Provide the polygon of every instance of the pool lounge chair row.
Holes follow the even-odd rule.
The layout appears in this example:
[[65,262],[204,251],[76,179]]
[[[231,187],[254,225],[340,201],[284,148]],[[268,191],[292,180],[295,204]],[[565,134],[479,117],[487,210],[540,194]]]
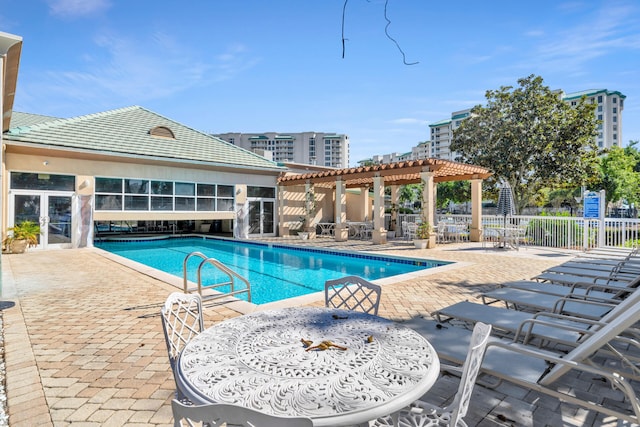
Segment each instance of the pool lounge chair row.
[[[546,348],[545,349],[504,338],[490,337],[484,360],[481,366],[481,372],[489,377],[501,381],[507,381],[527,389],[537,391],[573,404],[636,424],[640,422],[640,403],[632,385],[625,377],[617,372],[604,370],[601,366],[594,366],[590,356],[609,345],[611,340],[640,321],[640,310],[626,310],[623,314],[605,325],[579,343],[567,353]],[[444,326],[435,320],[415,319],[408,324],[430,341],[438,353],[440,359],[453,364],[462,364],[471,333],[470,329],[449,325]],[[620,402],[615,405],[608,405],[604,396],[594,396],[600,400],[583,398],[567,389],[562,380],[571,371],[585,372],[596,378],[601,378],[609,382],[616,391]],[[488,378],[483,378],[483,385],[488,385]]]
[[[464,301],[434,312],[437,322],[430,321],[416,326],[432,342],[442,358],[454,362],[457,357],[454,344],[468,335],[468,327],[459,327],[460,322],[469,326],[481,321],[492,325],[495,337],[488,346],[498,348],[488,351],[483,371],[495,376],[588,408],[638,423],[638,400],[631,384],[621,378],[640,380],[639,362],[640,346],[637,324],[640,320],[640,292],[635,291],[640,282],[640,273],[627,279],[609,277],[616,273],[585,269],[564,273],[559,269],[552,274],[579,277],[575,280],[564,278],[556,282],[521,281],[504,284],[502,288],[483,294],[484,305]],[[566,394],[560,388],[548,388],[563,375],[559,371],[576,369],[603,376],[624,395],[630,410],[622,415],[618,409],[603,406],[601,402],[588,402]],[[542,360],[550,370],[547,374],[538,363],[530,358]],[[637,262],[634,255],[622,258],[627,262]],[[570,349],[567,355],[558,352],[557,348]]]

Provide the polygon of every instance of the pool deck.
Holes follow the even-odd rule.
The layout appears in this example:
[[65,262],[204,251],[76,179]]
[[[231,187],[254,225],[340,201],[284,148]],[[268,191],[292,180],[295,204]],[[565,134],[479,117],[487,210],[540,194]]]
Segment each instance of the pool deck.
[[[116,262],[102,251],[94,249],[72,249],[2,256],[2,301],[16,304],[2,310],[4,333],[8,410],[11,426],[77,425],[82,426],[172,426],[170,403],[175,387],[168,362],[167,353],[158,312],[169,293],[181,287],[181,279],[165,282],[149,271],[138,271]],[[399,256],[419,257],[457,262],[452,266],[434,270],[425,275],[407,276],[397,283],[384,283],[379,315],[399,321],[429,315],[432,311],[462,300],[476,301],[478,293],[493,288],[497,283],[529,278],[545,269],[566,261],[576,254],[522,247],[519,251],[484,249],[478,244],[450,244],[427,250],[416,250],[410,242],[397,241],[375,246],[368,242],[353,241],[337,243],[329,239],[302,240],[294,239],[268,239],[273,241],[350,250],[363,250]],[[494,389],[476,387],[466,422],[472,426],[616,426],[616,420],[505,383]],[[206,303],[205,326],[257,309],[249,304]],[[610,393],[610,387],[599,381],[568,377],[566,386],[590,394]],[[457,380],[444,376],[429,393],[440,402],[456,393]],[[322,295],[315,294],[276,305],[322,305]]]

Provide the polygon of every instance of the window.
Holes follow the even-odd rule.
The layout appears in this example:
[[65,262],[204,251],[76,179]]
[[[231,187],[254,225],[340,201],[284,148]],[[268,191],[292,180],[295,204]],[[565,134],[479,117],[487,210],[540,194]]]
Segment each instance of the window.
[[602,96],[598,96],[597,101],[598,99],[598,103],[602,103],[603,99],[603,98]]
[[74,191],[75,191],[75,176],[69,175],[60,175],[37,173],[31,173],[11,172],[11,189],[18,189],[41,190]]
[[597,110],[598,112],[602,112],[603,110],[602,106],[600,105],[599,105]]
[[613,135],[613,140],[617,140],[617,135],[615,132]]
[[612,119],[612,120],[614,123],[617,122],[617,116],[613,116]]
[[600,114],[597,116],[597,120],[601,121],[603,120],[603,116],[604,115]]
[[151,136],[163,138],[175,139],[175,135],[171,129],[165,126],[157,126],[148,131]]
[[571,101],[571,106],[576,106],[577,104],[577,102],[575,101]]
[[617,98],[615,97],[612,98],[612,103],[615,104],[617,103]]
[[96,210],[155,211],[195,211],[197,206],[197,211],[231,211],[235,210],[234,186],[184,182],[162,181],[150,181],[141,179],[103,178],[96,178]]
[[271,187],[259,187],[247,186],[247,196],[250,197],[271,198],[275,198],[275,188]]
[[617,113],[617,107],[613,107],[612,109],[612,113],[615,114]]

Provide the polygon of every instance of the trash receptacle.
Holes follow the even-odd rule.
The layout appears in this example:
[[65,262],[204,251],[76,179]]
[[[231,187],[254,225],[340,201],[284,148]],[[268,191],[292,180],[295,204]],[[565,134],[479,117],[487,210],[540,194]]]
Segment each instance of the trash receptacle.
[[222,232],[222,220],[213,220],[211,230],[211,232],[215,233],[219,233]]

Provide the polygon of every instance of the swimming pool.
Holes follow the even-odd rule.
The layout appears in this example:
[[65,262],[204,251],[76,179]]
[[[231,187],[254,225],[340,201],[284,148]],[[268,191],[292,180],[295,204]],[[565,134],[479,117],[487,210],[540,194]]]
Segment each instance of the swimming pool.
[[[200,237],[178,237],[155,240],[136,240],[96,242],[96,247],[179,277],[183,278],[183,263],[186,256],[196,251],[218,260],[248,280],[252,289],[252,303],[261,304],[322,291],[326,280],[352,275],[356,275],[371,280],[375,280],[449,264],[445,262],[420,259],[383,256],[353,252],[339,252],[323,249]],[[211,267],[202,269],[202,284],[219,282],[223,277]],[[191,257],[187,266],[188,280],[197,282],[197,268],[202,259]],[[246,295],[242,294],[237,297],[246,300]],[[225,292],[229,290],[222,287],[218,291]]]

